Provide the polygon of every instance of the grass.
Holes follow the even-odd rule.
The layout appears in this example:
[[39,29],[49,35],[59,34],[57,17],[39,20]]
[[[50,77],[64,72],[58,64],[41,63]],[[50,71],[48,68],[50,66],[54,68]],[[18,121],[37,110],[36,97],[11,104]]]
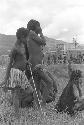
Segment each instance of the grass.
[[[21,115],[19,122],[16,118],[14,113],[14,109],[10,104],[8,101],[9,96],[10,98],[10,93],[7,93],[6,96],[7,99],[4,100],[5,95],[4,95],[3,91],[0,90],[0,125],[2,124],[3,125],[20,125],[18,124],[23,125],[79,125],[80,122],[80,125],[83,123],[84,119],[84,111],[83,111],[79,113],[78,114],[78,115],[73,118],[72,118],[68,115],[64,113],[65,114],[56,113],[56,110],[55,112],[54,107],[58,100],[64,88],[68,82],[68,77],[67,66],[65,65],[52,65],[48,67],[45,68],[52,73],[56,81],[57,86],[58,88],[58,92],[56,96],[55,102],[53,102],[49,104],[48,104],[44,107],[42,107],[44,114],[43,116],[40,111],[41,110],[35,110],[32,108],[26,109],[28,108],[20,109],[20,117]],[[3,80],[5,72],[1,67],[0,72],[0,76],[1,80]],[[3,94],[3,98],[2,96]]]

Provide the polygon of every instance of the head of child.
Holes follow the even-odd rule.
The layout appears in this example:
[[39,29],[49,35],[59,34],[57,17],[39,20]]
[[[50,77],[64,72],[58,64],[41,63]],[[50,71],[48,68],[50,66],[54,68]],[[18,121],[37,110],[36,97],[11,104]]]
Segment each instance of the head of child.
[[37,34],[39,34],[42,30],[40,26],[40,23],[37,21],[33,19],[32,19],[28,22],[27,27],[27,29],[30,31],[31,30],[35,32]]
[[19,39],[20,43],[25,43],[27,39],[29,33],[28,29],[27,29],[23,27],[22,27],[18,29],[17,28],[16,36],[18,41]]

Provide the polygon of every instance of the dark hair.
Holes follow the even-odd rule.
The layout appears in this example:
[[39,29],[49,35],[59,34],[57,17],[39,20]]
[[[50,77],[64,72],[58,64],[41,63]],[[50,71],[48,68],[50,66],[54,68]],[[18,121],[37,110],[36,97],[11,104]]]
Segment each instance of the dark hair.
[[40,27],[40,23],[37,21],[33,19],[32,19],[28,22],[27,27],[29,31],[31,30],[35,31],[36,27],[36,25],[39,25]]
[[82,75],[80,70],[76,70],[72,71],[70,79],[72,82],[72,80],[76,80],[80,78],[81,78]]
[[[28,36],[29,32],[27,28],[22,27],[18,29],[17,28],[16,36],[18,40],[19,38],[21,42],[21,38],[26,38]],[[29,53],[27,45],[27,43],[24,43],[25,50],[26,56],[27,61],[29,58]]]
[[22,27],[18,29],[17,30],[16,35],[17,39],[24,38],[26,38],[27,37],[29,33],[28,29],[27,29],[23,27]]

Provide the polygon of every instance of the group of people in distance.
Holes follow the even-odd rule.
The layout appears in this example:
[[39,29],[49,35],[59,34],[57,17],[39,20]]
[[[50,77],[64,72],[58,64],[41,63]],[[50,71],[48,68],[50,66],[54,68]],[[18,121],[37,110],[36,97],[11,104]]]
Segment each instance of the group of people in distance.
[[[17,38],[16,42],[9,55],[10,59],[6,72],[6,74],[3,83],[2,82],[3,89],[5,92],[9,89],[13,90],[12,91],[13,99],[13,104],[15,105],[16,111],[17,113],[19,107],[25,107],[32,104],[33,103],[35,99],[35,106],[36,104],[39,108],[39,105],[36,93],[35,92],[35,87],[36,85],[36,89],[38,96],[39,99],[42,100],[43,104],[45,104],[47,103],[55,100],[55,95],[57,92],[57,86],[53,77],[51,73],[44,69],[43,69],[42,65],[42,61],[44,56],[43,52],[43,48],[46,44],[46,41],[44,36],[39,22],[35,20],[31,19],[28,23],[26,28],[23,27],[18,29],[16,33],[16,38]],[[56,111],[59,112],[68,112],[71,116],[75,114],[75,111],[82,110],[84,109],[84,101],[82,97],[81,88],[82,81],[81,83],[81,81],[82,75],[80,70],[75,70],[77,71],[71,71],[71,73],[69,75],[70,78],[68,83],[66,87],[64,89],[61,96],[60,95],[59,100],[55,107]],[[25,75],[30,84],[23,88],[22,89],[21,82],[18,81],[14,88],[12,86],[8,88],[10,82],[7,82],[10,76],[11,69],[14,70],[19,71],[21,75],[20,79],[21,79],[25,73]],[[25,81],[23,81],[23,84],[25,84]],[[33,75],[33,80],[32,78]]]

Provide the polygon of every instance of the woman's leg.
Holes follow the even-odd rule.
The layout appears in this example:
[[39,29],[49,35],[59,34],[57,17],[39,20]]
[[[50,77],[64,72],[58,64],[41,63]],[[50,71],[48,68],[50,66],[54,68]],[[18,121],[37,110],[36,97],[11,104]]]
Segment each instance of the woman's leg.
[[48,89],[51,94],[52,92],[53,86],[53,82],[51,78],[50,78],[48,74],[41,69],[37,69],[38,74],[43,81],[44,81],[45,85]]
[[[53,93],[54,95],[53,90],[53,81],[51,77],[50,79],[50,75],[49,77],[48,73],[45,72],[42,68],[38,67],[37,66],[34,72],[34,74],[38,74],[38,75],[42,80],[42,82],[37,83],[40,84],[38,83],[43,84],[44,88],[43,89],[43,94],[42,92],[43,100],[45,97],[46,101],[50,101],[49,102],[53,101]],[[40,86],[40,85],[39,84],[39,86]]]
[[17,92],[16,91],[12,93],[13,99],[13,104],[15,112],[15,116],[16,118],[20,118],[19,109],[19,100]]

